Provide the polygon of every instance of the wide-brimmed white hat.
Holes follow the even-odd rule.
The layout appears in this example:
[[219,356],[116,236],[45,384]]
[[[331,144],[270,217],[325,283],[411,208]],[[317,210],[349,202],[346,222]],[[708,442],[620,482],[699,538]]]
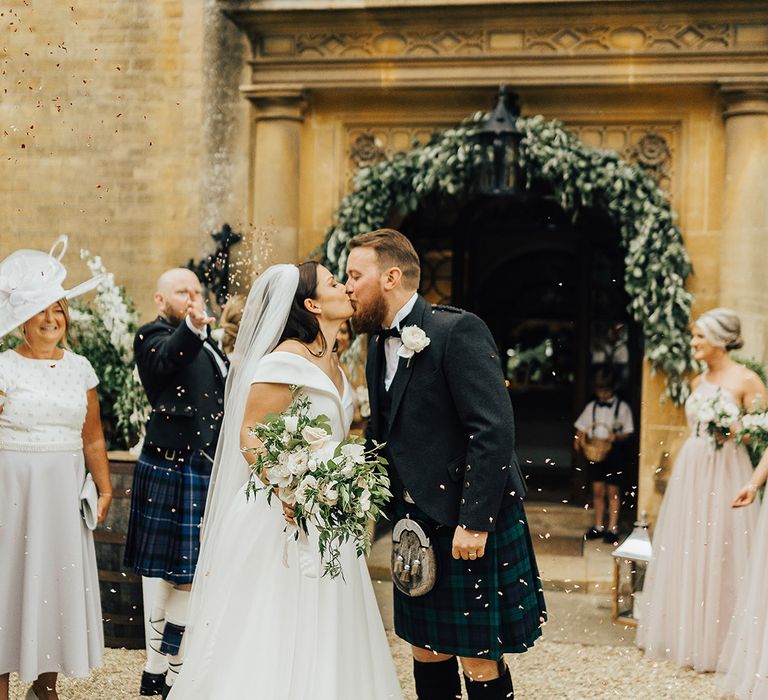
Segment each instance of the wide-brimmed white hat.
[[64,289],[63,282],[67,274],[66,267],[60,262],[66,250],[68,238],[64,235],[59,237],[48,253],[42,251],[26,249],[18,250],[6,257],[0,264],[0,339],[52,304],[64,298],[70,299],[95,289],[103,279],[103,275],[95,276],[71,289]]

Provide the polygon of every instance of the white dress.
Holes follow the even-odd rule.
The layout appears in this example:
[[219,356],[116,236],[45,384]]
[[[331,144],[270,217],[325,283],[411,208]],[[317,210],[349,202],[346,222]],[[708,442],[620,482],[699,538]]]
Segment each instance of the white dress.
[[[733,615],[736,595],[745,573],[757,516],[756,510],[751,508],[732,509],[731,501],[752,475],[752,466],[745,448],[729,441],[721,449],[715,449],[704,434],[696,436],[696,420],[690,398],[686,410],[691,433],[679,453],[662,503],[653,537],[653,556],[646,574],[636,643],[651,657],[671,660],[700,672],[714,671]],[[720,389],[702,376],[694,395],[711,397]]]
[[7,395],[0,418],[0,674],[17,670],[22,681],[34,681],[40,673],[57,672],[70,676],[87,676],[92,668],[102,664],[103,637],[98,578],[92,533],[87,529],[79,511],[79,495],[85,471],[81,435],[87,408],[87,392],[99,383],[87,358],[66,351],[60,361],[28,359],[11,350],[0,353],[0,389]]
[[[267,505],[264,492],[247,502],[243,488],[237,493],[221,529],[231,535],[218,543],[209,570],[205,571],[206,603],[187,628],[184,665],[170,695],[173,700],[212,700],[244,697],[267,700],[386,700],[403,698],[365,561],[357,557],[351,541],[342,547],[343,578],[311,578],[301,574],[295,542],[289,543],[287,567],[283,564],[285,525],[279,500]],[[311,399],[312,412],[329,416],[335,441],[346,438],[353,412],[351,387],[345,377],[342,398],[331,380],[314,364],[292,353],[273,352],[262,359],[253,382],[299,384]],[[319,560],[315,539],[310,532],[312,551]]]

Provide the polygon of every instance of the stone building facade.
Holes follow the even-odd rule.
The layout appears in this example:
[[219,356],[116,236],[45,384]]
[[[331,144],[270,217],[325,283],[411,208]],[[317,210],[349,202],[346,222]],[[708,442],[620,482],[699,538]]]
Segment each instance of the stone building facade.
[[[207,234],[226,221],[250,237],[267,233],[274,260],[299,260],[319,245],[356,167],[401,150],[476,111],[491,108],[498,84],[510,84],[519,95],[523,114],[558,118],[588,144],[613,149],[650,169],[670,194],[695,269],[689,282],[699,311],[718,304],[733,306],[743,316],[748,355],[768,360],[768,290],[762,282],[768,266],[768,197],[768,3],[761,0],[572,1],[548,0],[162,0],[64,3],[11,1],[0,21],[5,27],[0,115],[3,156],[0,177],[0,251],[23,243],[43,247],[59,232],[70,232],[73,245],[98,251],[146,315],[156,274],[207,249]],[[642,374],[639,506],[653,514],[657,509],[665,473],[683,433],[680,409],[659,402],[663,382],[645,368]]]

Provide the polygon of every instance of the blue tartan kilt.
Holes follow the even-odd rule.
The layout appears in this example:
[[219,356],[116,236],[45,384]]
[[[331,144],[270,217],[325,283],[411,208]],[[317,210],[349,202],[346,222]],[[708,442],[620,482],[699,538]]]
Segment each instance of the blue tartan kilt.
[[212,462],[202,451],[161,450],[150,446],[142,452],[135,467],[132,491],[131,507],[124,561],[125,565],[142,576],[162,578],[177,585],[192,583],[200,549],[200,525],[204,513]]
[[541,634],[541,627],[547,616],[541,582],[522,503],[517,499],[503,506],[498,518],[497,529],[488,536],[484,557],[473,561],[455,560],[452,556],[453,527],[439,526],[415,506],[397,498],[395,504],[396,520],[407,515],[425,523],[431,528],[437,550],[439,571],[436,586],[424,596],[412,598],[394,589],[394,613],[396,634],[413,645],[441,653],[464,657],[498,659],[505,653],[524,653]]

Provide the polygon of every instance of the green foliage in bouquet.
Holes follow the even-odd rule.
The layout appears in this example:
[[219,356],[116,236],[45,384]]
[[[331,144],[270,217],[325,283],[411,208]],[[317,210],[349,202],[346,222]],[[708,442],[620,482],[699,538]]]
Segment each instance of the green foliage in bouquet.
[[[738,443],[746,446],[752,465],[756,467],[768,446],[768,416],[764,410],[747,411],[742,418],[742,426],[736,437]],[[755,359],[735,355],[731,358],[756,373],[764,384],[768,383],[766,371],[762,363]]]
[[[591,148],[566,131],[561,123],[536,116],[518,118],[517,125],[524,133],[519,152],[519,164],[526,176],[528,188],[538,183],[551,191],[565,210],[576,212],[583,207],[594,207],[606,213],[618,228],[625,255],[625,288],[630,300],[629,311],[642,328],[646,356],[653,370],[666,374],[666,394],[681,405],[690,393],[686,375],[693,367],[689,344],[689,330],[692,296],[686,289],[686,280],[693,270],[667,196],[648,172],[623,160],[615,151]],[[344,273],[348,242],[359,234],[386,226],[394,214],[406,215],[418,208],[421,199],[433,192],[451,196],[470,196],[475,190],[480,167],[488,161],[488,154],[475,137],[487,114],[478,113],[460,125],[434,135],[429,143],[357,171],[354,190],[340,202],[335,223],[328,229],[322,252],[323,262],[336,276]]]
[[331,440],[332,431],[327,415],[310,416],[310,399],[296,386],[291,386],[292,402],[285,412],[266,416],[264,422],[251,427],[251,434],[261,440],[262,446],[247,451],[256,455],[246,489],[246,499],[265,489],[269,503],[274,495],[294,507],[297,527],[307,534],[310,523],[318,530],[320,555],[324,564],[324,574],[333,578],[343,576],[340,546],[351,539],[354,543],[358,557],[370,551],[369,521],[382,515],[384,505],[391,497],[385,459],[377,453],[383,444],[368,450],[361,438],[354,437],[337,443]]

